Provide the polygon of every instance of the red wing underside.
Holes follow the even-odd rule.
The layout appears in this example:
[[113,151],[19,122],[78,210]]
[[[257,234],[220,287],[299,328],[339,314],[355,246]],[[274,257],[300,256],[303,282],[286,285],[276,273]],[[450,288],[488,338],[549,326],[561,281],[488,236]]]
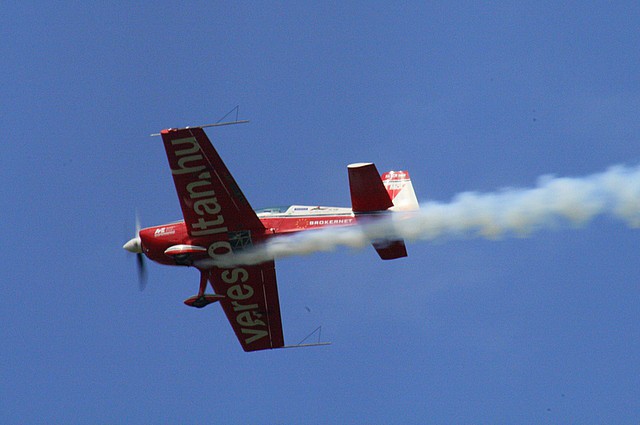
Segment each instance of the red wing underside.
[[207,136],[201,128],[175,130],[163,130],[161,133],[188,232],[191,237],[210,236],[217,239],[227,239],[227,232],[248,231],[259,231],[265,229],[219,155],[210,142]]
[[272,260],[258,265],[250,266],[241,266],[229,269],[214,268],[210,270],[209,280],[216,293],[226,296],[220,302],[227,317],[232,326],[239,341],[245,351],[252,351],[284,347],[284,341],[276,282],[275,265]]
[[[264,227],[246,199],[229,171],[201,128],[190,129],[164,130],[161,133],[188,232],[191,237],[200,239],[198,243],[207,246],[209,255],[213,253],[220,255],[233,250],[241,249],[252,244],[253,234],[264,233]],[[213,268],[209,271],[208,279],[217,294],[225,297],[219,300],[245,352],[282,347],[284,343],[279,305],[274,262],[270,261],[258,265],[229,268]]]

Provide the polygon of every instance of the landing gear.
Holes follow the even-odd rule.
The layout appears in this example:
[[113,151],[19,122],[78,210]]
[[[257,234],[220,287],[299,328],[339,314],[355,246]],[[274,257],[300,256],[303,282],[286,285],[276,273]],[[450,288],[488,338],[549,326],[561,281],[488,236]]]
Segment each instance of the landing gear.
[[198,295],[188,298],[183,302],[188,306],[198,308],[202,308],[210,304],[225,298],[223,295],[215,294],[204,294],[207,284],[208,274],[205,270],[201,270],[201,274],[200,285]]

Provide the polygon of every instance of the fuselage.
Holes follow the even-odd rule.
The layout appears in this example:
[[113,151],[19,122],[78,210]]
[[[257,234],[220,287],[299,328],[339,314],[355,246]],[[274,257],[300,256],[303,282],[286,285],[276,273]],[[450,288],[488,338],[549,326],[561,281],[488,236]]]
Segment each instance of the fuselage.
[[[264,227],[264,231],[260,234],[253,233],[248,235],[250,244],[261,243],[270,238],[278,235],[328,227],[356,225],[356,217],[351,208],[293,205],[284,207],[273,207],[254,210]],[[142,252],[151,260],[162,264],[176,265],[176,252],[181,248],[180,254],[186,256],[207,255],[206,247],[211,243],[211,237],[191,237],[188,233],[184,220],[143,229],[139,231],[142,247]],[[241,239],[235,242],[242,245]]]

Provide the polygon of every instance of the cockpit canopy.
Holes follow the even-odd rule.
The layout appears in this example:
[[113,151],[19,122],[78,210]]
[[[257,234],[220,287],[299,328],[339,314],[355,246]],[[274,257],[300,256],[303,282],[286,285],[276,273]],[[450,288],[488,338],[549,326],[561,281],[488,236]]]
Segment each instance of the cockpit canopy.
[[287,211],[291,206],[279,206],[275,207],[270,207],[254,210],[257,215],[259,216],[263,215],[282,214],[286,213]]
[[334,207],[314,206],[292,205],[288,206],[281,206],[264,208],[255,210],[256,213],[259,218],[283,216],[301,216],[336,215],[351,214],[351,209],[349,208]]

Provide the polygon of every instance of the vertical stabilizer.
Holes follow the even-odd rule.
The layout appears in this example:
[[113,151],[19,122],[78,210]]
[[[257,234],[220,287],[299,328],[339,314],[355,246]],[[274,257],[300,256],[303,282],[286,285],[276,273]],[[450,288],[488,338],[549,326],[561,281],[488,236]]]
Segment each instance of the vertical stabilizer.
[[393,203],[393,207],[390,208],[391,211],[413,211],[419,209],[419,205],[408,171],[390,171],[383,174],[381,178],[385,188]]

